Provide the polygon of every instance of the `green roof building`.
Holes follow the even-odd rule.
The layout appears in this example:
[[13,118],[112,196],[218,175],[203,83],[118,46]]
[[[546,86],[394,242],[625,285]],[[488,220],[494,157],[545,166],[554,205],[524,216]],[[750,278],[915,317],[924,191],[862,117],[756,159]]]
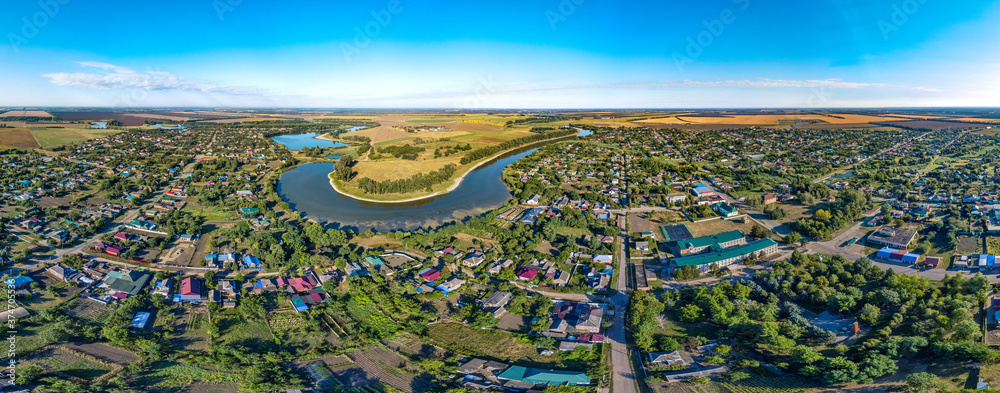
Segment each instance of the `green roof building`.
[[386,261],[385,260],[378,256],[368,256],[364,258],[365,260],[365,266],[378,266],[385,265]]
[[511,366],[497,377],[502,380],[511,380],[538,385],[568,385],[572,386],[581,385],[589,385],[591,382],[590,378],[584,372],[563,370],[548,370],[518,366]]
[[739,214],[736,208],[725,202],[720,202],[712,205],[712,209],[716,211],[720,215],[723,217],[733,217]]
[[719,268],[724,267],[741,261],[752,254],[759,253],[763,256],[774,254],[777,250],[777,244],[773,239],[765,238],[750,243],[728,248],[701,254],[681,257],[672,259],[672,263],[676,269],[685,266],[695,266],[703,271],[707,271],[711,264],[715,263]]
[[737,230],[721,233],[714,235],[682,240],[668,244],[673,250],[676,255],[687,255],[696,254],[707,251],[710,249],[716,251],[746,243],[744,235]]
[[107,274],[104,283],[107,287],[115,291],[127,293],[131,296],[138,295],[144,286],[147,284],[151,277],[149,273],[138,271],[121,272],[117,271],[112,271]]

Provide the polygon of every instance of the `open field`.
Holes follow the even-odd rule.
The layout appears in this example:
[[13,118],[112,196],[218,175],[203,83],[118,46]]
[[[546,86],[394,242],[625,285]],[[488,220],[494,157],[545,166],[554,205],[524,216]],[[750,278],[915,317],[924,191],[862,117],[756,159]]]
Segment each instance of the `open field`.
[[904,118],[884,117],[867,115],[845,114],[833,113],[829,114],[784,114],[780,115],[772,114],[750,115],[730,115],[708,116],[697,115],[679,116],[673,117],[685,123],[708,124],[756,125],[774,125],[782,122],[815,121],[833,124],[858,124],[863,123],[908,120]]
[[138,117],[150,119],[157,119],[173,121],[183,121],[196,120],[199,118],[188,117],[184,116],[168,115],[148,113],[141,113],[137,114],[126,114],[126,116]]
[[0,146],[20,148],[36,148],[40,146],[30,130],[25,128],[9,128],[5,129],[0,129]]
[[106,136],[118,133],[120,130],[81,128],[31,128],[31,132],[43,148],[53,146],[63,145],[81,142]]

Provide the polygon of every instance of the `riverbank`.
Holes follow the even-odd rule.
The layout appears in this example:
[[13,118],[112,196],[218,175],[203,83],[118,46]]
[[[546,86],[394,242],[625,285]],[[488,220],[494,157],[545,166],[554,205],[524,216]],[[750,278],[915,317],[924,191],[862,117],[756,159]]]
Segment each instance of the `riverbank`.
[[518,147],[498,153],[495,155],[484,159],[478,162],[453,181],[453,184],[444,190],[437,191],[433,193],[404,199],[384,200],[379,200],[353,195],[344,191],[337,186],[336,182],[332,177],[332,172],[328,174],[328,178],[330,185],[337,193],[350,198],[361,201],[375,203],[392,204],[409,203],[433,198],[447,194],[457,189],[468,175],[485,164],[493,161],[504,155],[514,151],[570,139],[578,137],[575,135],[570,135],[541,141],[527,145]]

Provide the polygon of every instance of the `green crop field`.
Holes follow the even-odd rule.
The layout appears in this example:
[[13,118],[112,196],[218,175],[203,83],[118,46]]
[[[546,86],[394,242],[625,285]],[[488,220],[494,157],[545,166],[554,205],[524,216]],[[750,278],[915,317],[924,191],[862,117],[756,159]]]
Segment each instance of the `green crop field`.
[[111,135],[121,132],[120,130],[77,128],[31,128],[31,133],[34,135],[41,147],[48,147],[76,143]]

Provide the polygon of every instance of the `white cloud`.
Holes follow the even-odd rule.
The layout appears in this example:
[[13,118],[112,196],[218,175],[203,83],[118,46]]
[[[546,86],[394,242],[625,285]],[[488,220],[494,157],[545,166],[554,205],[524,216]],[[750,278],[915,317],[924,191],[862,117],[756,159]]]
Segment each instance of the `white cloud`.
[[120,89],[140,89],[153,91],[164,90],[173,90],[230,95],[267,95],[266,91],[254,87],[221,85],[199,80],[181,78],[168,72],[153,70],[138,72],[127,67],[123,67],[101,62],[78,62],[79,66],[101,70],[94,72],[58,73],[43,74],[42,76],[49,79],[52,84],[63,86],[70,86],[85,89],[99,90]]

